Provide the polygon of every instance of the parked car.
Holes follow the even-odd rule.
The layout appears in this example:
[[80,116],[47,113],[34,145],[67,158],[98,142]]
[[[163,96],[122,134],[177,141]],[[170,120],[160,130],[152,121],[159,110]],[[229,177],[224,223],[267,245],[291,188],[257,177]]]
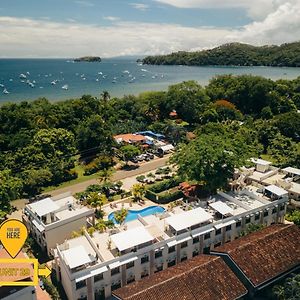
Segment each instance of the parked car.
[[138,163],[138,161],[137,157],[135,157],[130,160],[134,163]]
[[154,155],[151,153],[147,152],[146,154],[150,159],[154,159]]

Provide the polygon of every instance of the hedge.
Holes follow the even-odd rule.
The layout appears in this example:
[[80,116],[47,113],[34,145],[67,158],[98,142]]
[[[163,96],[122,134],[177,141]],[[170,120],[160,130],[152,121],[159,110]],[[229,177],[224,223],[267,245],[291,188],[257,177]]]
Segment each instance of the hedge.
[[171,190],[165,191],[161,193],[155,193],[149,190],[146,191],[145,196],[147,198],[152,201],[157,202],[155,203],[165,204],[183,197],[183,193],[180,190],[172,188]]
[[149,187],[148,190],[155,193],[160,193],[160,192],[168,190],[174,187],[178,186],[181,181],[178,177],[175,177],[170,179],[164,180],[162,181],[154,184]]

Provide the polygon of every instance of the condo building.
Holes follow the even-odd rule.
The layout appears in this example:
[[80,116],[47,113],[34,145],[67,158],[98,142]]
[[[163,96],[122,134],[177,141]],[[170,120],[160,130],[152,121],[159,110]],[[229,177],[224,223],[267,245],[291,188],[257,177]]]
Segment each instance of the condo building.
[[192,204],[178,206],[162,213],[144,217],[140,216],[136,219],[116,228],[102,232],[96,232],[91,235],[85,232],[83,236],[65,241],[56,247],[53,268],[55,268],[58,279],[62,283],[68,299],[85,299],[89,300],[109,298],[114,290],[168,268],[203,253],[208,253],[215,248],[235,240],[251,224],[262,224],[266,226],[277,223],[283,223],[288,199],[287,193],[274,199],[267,194],[259,195],[246,189],[241,191],[226,193],[220,192],[216,195],[204,201],[199,201]]
[[94,212],[93,210],[79,204],[77,200],[69,193],[65,193],[52,198],[48,198],[26,205],[22,218],[32,236],[40,246],[44,250],[51,256],[54,254],[53,250],[57,244],[63,243],[66,239],[71,238],[72,231],[76,231],[85,226],[85,227],[94,224]]

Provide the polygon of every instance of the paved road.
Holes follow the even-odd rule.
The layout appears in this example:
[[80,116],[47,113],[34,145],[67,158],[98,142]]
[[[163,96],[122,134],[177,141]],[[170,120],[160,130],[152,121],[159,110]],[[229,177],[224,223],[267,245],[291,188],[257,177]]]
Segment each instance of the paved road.
[[[133,170],[127,171],[129,170],[121,170],[117,171],[114,173],[112,181],[116,181],[124,179],[128,177],[136,176],[144,173],[149,172],[165,165],[169,159],[170,155],[166,155],[165,157],[156,159],[148,162],[143,163],[139,168]],[[73,194],[84,191],[89,185],[98,183],[96,179],[92,179],[81,183],[75,184],[74,185],[59,189],[52,191],[46,193],[55,196],[66,192],[70,192]]]

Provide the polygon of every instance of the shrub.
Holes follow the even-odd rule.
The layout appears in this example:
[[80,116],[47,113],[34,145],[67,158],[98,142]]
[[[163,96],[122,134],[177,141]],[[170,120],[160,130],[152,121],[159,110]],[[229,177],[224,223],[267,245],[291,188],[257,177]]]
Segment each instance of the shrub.
[[107,169],[113,166],[113,160],[111,157],[107,156],[100,156],[96,158],[91,162],[84,167],[85,170],[84,173],[85,176],[93,174],[101,170],[106,169]]
[[148,191],[149,190],[155,193],[159,193],[163,191],[168,190],[171,188],[178,186],[178,185],[181,181],[176,177],[173,178],[159,182],[154,184],[149,187],[148,186]]
[[177,189],[174,191],[167,191],[158,195],[157,202],[163,204],[165,204],[176,200],[183,197],[183,192]]
[[136,179],[136,180],[140,182],[144,182],[144,179],[147,178],[143,175],[139,175],[141,176],[137,176]]
[[43,277],[42,276],[42,281],[46,291],[48,292],[51,297],[51,299],[56,300],[57,300],[61,299],[57,289],[56,288],[49,280]]

